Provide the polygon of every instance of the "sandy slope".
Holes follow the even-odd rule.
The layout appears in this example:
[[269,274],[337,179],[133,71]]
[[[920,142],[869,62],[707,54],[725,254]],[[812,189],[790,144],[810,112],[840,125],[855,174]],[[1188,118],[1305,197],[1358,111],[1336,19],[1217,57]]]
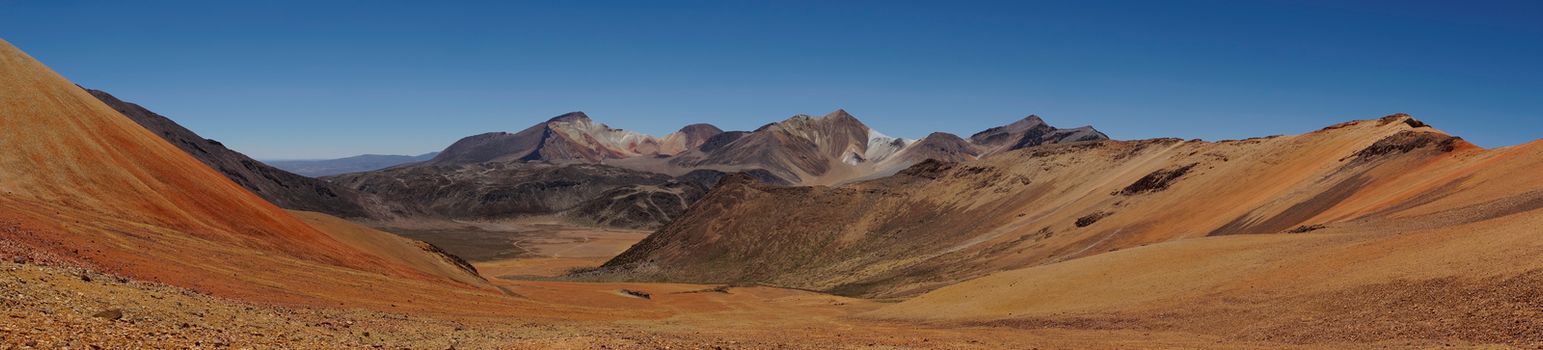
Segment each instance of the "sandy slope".
[[1455,339],[1485,343],[1536,344],[1543,339],[1543,322],[1537,317],[1538,295],[1543,295],[1543,245],[1533,227],[1543,223],[1543,213],[1530,212],[1493,220],[1436,229],[1378,232],[1355,230],[1318,234],[1215,237],[1171,242],[1090,257],[1057,264],[1000,273],[950,286],[871,313],[870,317],[962,322],[987,322],[1035,327],[1064,322],[1102,323],[1189,331],[1253,339],[1297,342],[1393,340],[1398,339]]
[[[10,45],[0,44],[0,121],[0,141],[0,161],[0,239],[8,242],[7,253],[49,258],[135,278],[168,283],[216,295],[247,300],[300,304],[334,304],[341,300],[385,308],[413,299],[410,295],[487,295],[483,303],[492,303],[498,292],[465,283],[474,279],[463,272],[425,268],[408,262],[427,258],[396,256],[396,252],[360,250],[361,232],[328,233],[318,229],[243,189],[112,109]],[[324,228],[350,228],[317,218]],[[377,288],[382,285],[398,286],[384,294]],[[367,247],[383,249],[395,242]]]
[[270,166],[229,148],[217,141],[205,138],[165,117],[136,104],[121,100],[103,91],[87,89],[88,93],[144,128],[190,155],[244,188],[270,202],[283,208],[322,212],[344,217],[357,218],[369,217],[378,218],[388,217],[394,206],[382,204],[378,200],[327,182],[299,175]]
[[1166,242],[1042,266],[1003,272],[949,286],[869,314],[874,317],[959,322],[988,322],[1036,326],[1078,319],[1083,325],[1121,323],[1255,339],[1300,342],[1408,339],[1455,339],[1482,343],[1537,344],[1543,340],[1538,309],[1543,282],[1543,237],[1536,228],[1543,223],[1543,180],[1529,175],[1543,167],[1543,154],[1536,143],[1487,151],[1472,150],[1456,156],[1429,158],[1407,164],[1405,170],[1369,183],[1356,195],[1314,216],[1331,227],[1310,233],[1211,237]]
[[331,237],[353,248],[414,269],[427,275],[441,277],[451,281],[475,286],[490,287],[470,264],[427,243],[404,238],[395,234],[378,230],[346,220],[321,213],[297,211],[290,212],[318,230],[326,233]]

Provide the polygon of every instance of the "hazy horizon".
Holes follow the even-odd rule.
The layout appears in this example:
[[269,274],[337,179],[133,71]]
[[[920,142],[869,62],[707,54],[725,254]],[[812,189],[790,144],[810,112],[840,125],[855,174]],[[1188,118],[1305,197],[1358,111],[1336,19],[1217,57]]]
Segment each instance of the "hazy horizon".
[[1091,125],[1117,139],[1172,137],[1214,140],[1306,132],[1339,122],[1404,112],[1487,148],[1543,139],[1543,101],[1536,94],[1543,86],[1541,4],[1525,2],[1460,3],[1392,1],[1358,2],[1147,2],[1106,1],[1069,4],[986,2],[947,7],[907,2],[695,2],[485,3],[421,6],[367,2],[159,3],[0,1],[0,36],[83,86],[106,91],[167,116],[198,133],[259,159],[330,159],[365,154],[415,155],[439,150],[462,137],[486,132],[516,131],[567,111],[583,111],[609,126],[661,136],[687,124],[705,122],[727,130],[747,130],[797,114],[819,115],[842,107],[885,134],[913,139],[938,130],[963,136],[1036,113],[1060,128]]

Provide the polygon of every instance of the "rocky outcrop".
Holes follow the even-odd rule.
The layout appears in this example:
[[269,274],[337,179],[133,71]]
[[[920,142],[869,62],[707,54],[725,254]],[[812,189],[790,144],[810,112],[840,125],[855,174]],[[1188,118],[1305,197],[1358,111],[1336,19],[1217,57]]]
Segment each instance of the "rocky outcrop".
[[[1380,157],[1411,152],[1422,149],[1428,149],[1435,152],[1444,153],[1450,152],[1467,143],[1460,138],[1433,132],[1406,130],[1382,139],[1370,146],[1353,155],[1354,159],[1359,162],[1369,161]],[[1411,118],[1407,120],[1415,120]]]
[[1118,194],[1125,195],[1134,195],[1144,193],[1161,191],[1169,187],[1170,184],[1187,173],[1199,163],[1193,163],[1187,165],[1155,171],[1145,176],[1118,192]]

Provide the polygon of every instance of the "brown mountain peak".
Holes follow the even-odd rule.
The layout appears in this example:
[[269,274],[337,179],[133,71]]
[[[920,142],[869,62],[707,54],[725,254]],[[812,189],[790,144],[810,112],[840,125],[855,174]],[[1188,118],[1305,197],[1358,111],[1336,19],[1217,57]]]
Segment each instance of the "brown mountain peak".
[[552,118],[547,121],[548,123],[555,122],[567,122],[590,121],[591,119],[584,112],[580,111],[575,111],[573,112],[569,112]]

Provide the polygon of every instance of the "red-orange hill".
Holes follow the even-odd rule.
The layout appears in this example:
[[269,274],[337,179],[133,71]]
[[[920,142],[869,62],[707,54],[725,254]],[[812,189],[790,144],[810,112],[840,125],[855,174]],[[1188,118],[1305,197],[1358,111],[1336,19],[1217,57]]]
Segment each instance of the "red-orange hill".
[[461,294],[473,296],[466,304],[506,303],[505,298],[479,285],[476,276],[439,267],[409,266],[430,257],[405,257],[365,250],[381,246],[397,250],[412,243],[377,231],[355,227],[326,233],[256,196],[126,118],[10,44],[0,40],[0,253],[21,254],[75,264],[244,300],[300,304],[354,304],[372,306],[413,303],[417,296]]

